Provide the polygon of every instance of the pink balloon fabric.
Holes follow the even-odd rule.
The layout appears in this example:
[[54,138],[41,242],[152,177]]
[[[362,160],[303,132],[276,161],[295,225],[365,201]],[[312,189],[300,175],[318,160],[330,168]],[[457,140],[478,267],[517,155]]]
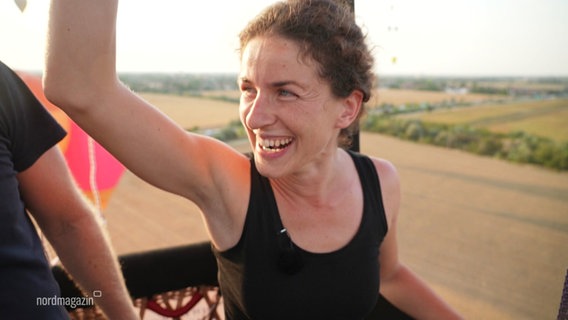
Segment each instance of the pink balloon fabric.
[[[100,209],[104,209],[108,204],[111,194],[119,182],[125,170],[124,166],[94,140],[89,141],[89,136],[60,109],[47,100],[43,92],[41,76],[33,74],[27,72],[17,71],[18,74],[38,99],[54,117],[67,132],[67,137],[58,144],[64,155],[69,168],[80,189],[84,192],[86,196],[92,200],[96,198],[100,199]],[[95,174],[91,182],[91,173],[94,169]],[[92,143],[92,152],[89,151],[89,143]],[[94,197],[96,193],[99,197]]]

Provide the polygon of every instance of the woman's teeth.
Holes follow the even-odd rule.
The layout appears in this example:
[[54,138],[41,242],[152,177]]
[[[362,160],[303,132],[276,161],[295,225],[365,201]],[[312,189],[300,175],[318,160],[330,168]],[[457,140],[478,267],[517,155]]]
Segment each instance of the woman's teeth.
[[273,151],[271,152],[279,151],[283,149],[289,145],[292,141],[294,139],[290,138],[285,138],[281,139],[274,139],[262,140],[258,143],[262,149],[266,151]]

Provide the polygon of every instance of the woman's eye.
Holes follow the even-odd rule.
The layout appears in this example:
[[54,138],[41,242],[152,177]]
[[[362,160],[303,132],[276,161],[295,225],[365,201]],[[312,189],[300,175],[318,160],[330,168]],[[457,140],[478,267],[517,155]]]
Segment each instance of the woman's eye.
[[253,89],[255,88],[249,87],[240,87],[241,95],[251,97],[249,96],[254,96],[256,92],[257,91]]
[[288,97],[294,97],[295,95],[295,94],[289,91],[284,89],[280,89],[279,91],[279,95],[281,96]]

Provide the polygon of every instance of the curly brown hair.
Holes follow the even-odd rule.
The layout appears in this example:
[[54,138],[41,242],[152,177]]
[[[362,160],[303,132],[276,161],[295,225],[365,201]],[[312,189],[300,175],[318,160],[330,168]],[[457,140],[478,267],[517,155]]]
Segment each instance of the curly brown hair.
[[[319,64],[319,75],[330,84],[333,94],[341,98],[349,96],[355,89],[363,92],[363,102],[367,102],[370,98],[375,78],[373,70],[374,59],[366,43],[366,38],[361,29],[355,22],[353,11],[343,1],[335,0],[289,0],[284,2],[278,2],[268,7],[247,25],[239,34],[241,56],[245,47],[253,38],[268,35],[276,35],[297,42],[301,48],[300,55],[304,58],[311,58]],[[359,119],[365,110],[362,106],[357,118],[348,128],[342,129],[339,135],[339,146],[346,148],[350,146],[352,136],[358,129]]]

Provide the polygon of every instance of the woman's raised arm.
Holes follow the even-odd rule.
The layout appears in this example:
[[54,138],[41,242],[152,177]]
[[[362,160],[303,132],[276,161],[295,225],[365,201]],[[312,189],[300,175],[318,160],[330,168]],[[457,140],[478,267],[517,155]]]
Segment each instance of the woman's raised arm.
[[232,157],[240,163],[246,163],[241,155],[218,141],[205,137],[188,133],[158,110],[133,93],[118,80],[115,63],[117,0],[52,0],[51,4],[44,83],[46,96],[68,114],[74,121],[132,171],[148,182],[160,188],[187,197],[203,207],[209,199],[203,195],[219,196],[217,192],[232,174],[227,165]]

